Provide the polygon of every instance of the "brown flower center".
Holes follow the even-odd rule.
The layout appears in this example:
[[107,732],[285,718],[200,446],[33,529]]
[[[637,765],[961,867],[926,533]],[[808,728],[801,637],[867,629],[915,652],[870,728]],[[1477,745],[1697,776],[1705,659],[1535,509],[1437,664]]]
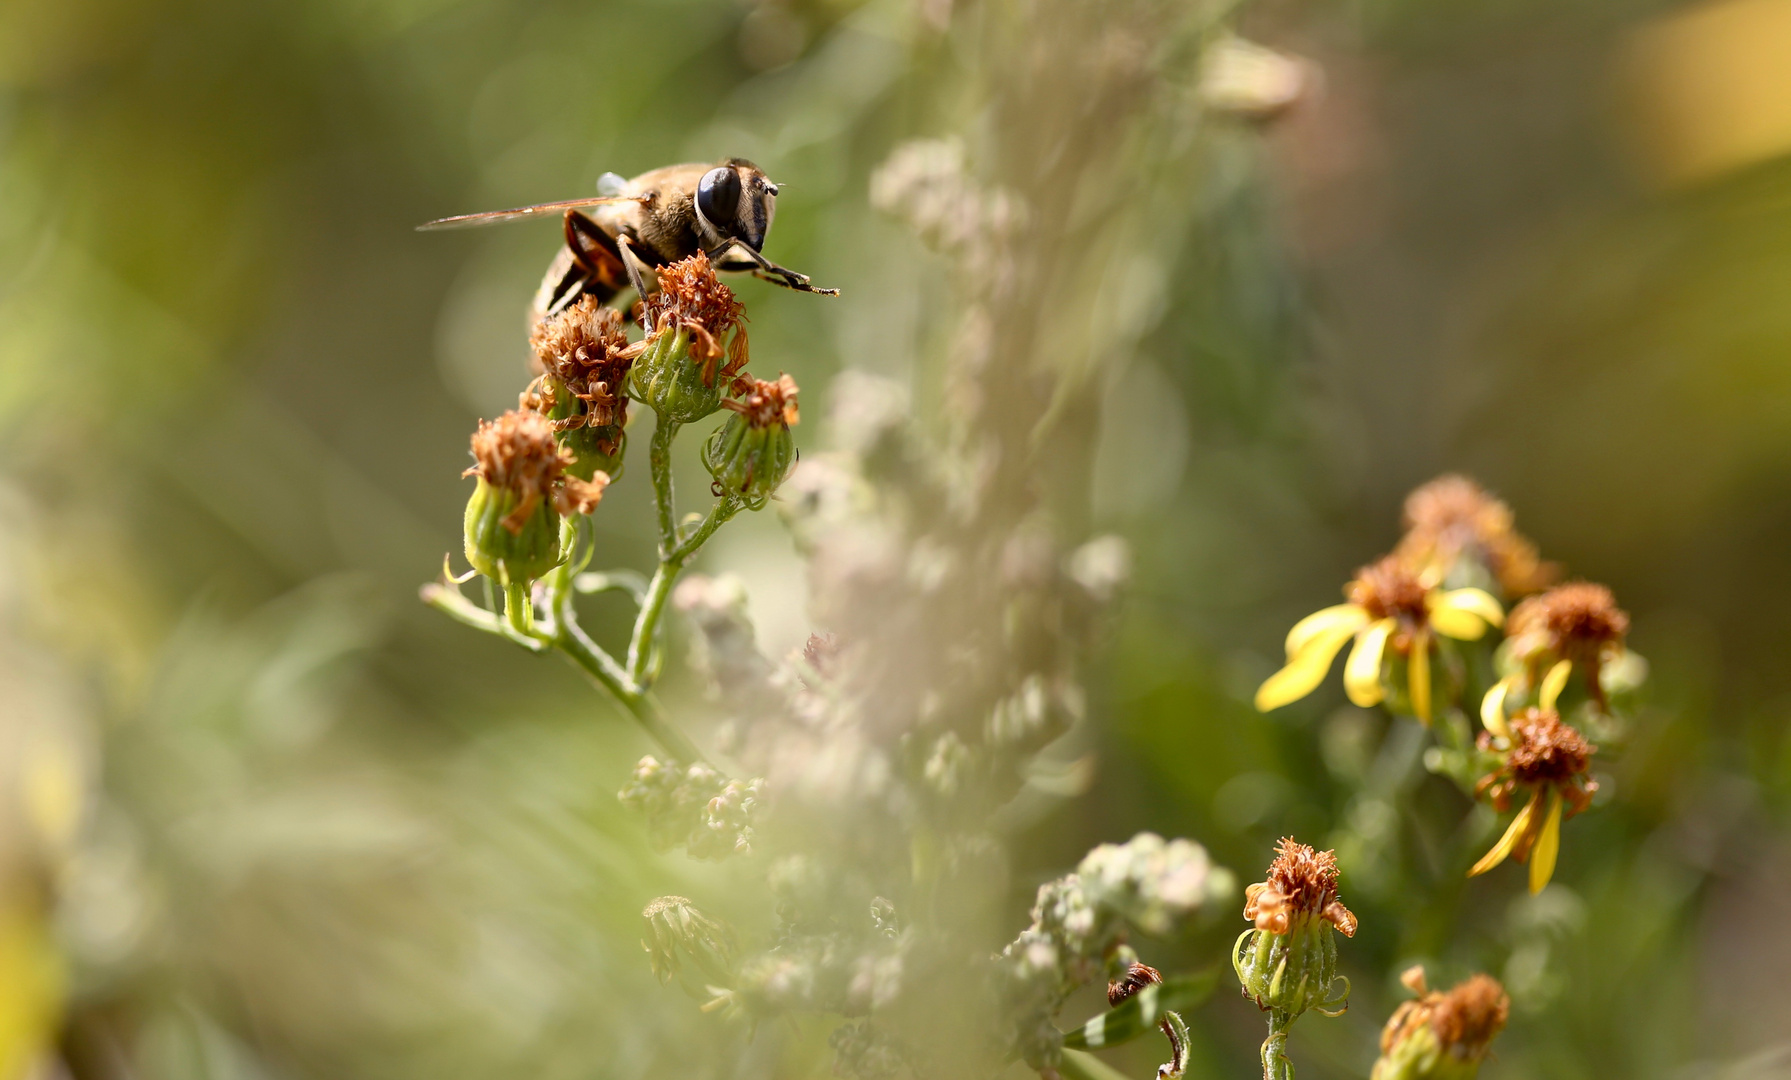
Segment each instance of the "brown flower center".
[[1585,582],[1573,582],[1524,600],[1513,609],[1509,620],[1508,633],[1515,638],[1535,633],[1547,635],[1551,647],[1557,654],[1573,658],[1596,659],[1604,645],[1623,642],[1629,626],[1629,616],[1615,605],[1613,594],[1606,586]]
[[1523,784],[1563,784],[1588,771],[1590,757],[1597,751],[1577,730],[1563,722],[1555,711],[1530,708],[1520,712],[1508,720],[1513,740],[1506,766],[1514,778]]
[[1346,590],[1349,602],[1362,608],[1375,620],[1394,616],[1410,626],[1421,627],[1428,621],[1425,599],[1427,590],[1416,574],[1397,556],[1390,555],[1377,562],[1361,568]]

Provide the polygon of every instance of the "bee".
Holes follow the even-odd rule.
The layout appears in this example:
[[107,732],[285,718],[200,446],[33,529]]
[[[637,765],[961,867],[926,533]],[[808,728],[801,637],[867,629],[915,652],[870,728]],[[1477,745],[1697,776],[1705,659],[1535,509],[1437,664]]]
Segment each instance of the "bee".
[[536,318],[557,313],[587,293],[606,305],[629,286],[644,300],[652,270],[703,251],[719,271],[744,272],[787,289],[836,296],[839,290],[815,288],[805,275],[770,262],[761,253],[774,216],[779,187],[749,160],[730,158],[718,164],[690,163],[661,167],[627,180],[608,172],[598,182],[599,196],[438,219],[419,227],[423,230],[466,227],[562,214],[564,243],[546,272],[532,307]]

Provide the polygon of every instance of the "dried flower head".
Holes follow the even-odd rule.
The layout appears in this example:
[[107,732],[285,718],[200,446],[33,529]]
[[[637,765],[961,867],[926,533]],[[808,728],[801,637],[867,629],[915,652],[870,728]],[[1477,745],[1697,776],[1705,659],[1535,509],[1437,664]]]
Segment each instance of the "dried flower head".
[[1420,997],[1400,1005],[1384,1028],[1380,1039],[1381,1057],[1373,1069],[1372,1080],[1465,1080],[1476,1072],[1493,1039],[1504,1029],[1509,1017],[1510,1001],[1499,981],[1479,973],[1446,992],[1428,990],[1422,967],[1414,967],[1403,974],[1402,981]]
[[762,429],[780,423],[787,427],[799,423],[798,397],[799,389],[791,376],[781,372],[776,381],[767,381],[745,376],[736,379],[733,388],[735,397],[722,403],[724,407],[742,415],[752,427]]
[[1559,846],[1560,826],[1563,818],[1586,810],[1599,784],[1588,775],[1591,758],[1597,749],[1552,709],[1525,708],[1507,721],[1508,739],[1485,731],[1479,738],[1480,748],[1501,753],[1499,767],[1476,783],[1476,794],[1487,798],[1500,813],[1509,809],[1517,794],[1528,794],[1528,799],[1497,844],[1470,870],[1470,877],[1488,871],[1510,856],[1523,863],[1534,853],[1530,877],[1531,892],[1539,892],[1552,875]]
[[1464,476],[1449,473],[1419,487],[1408,496],[1404,510],[1405,534],[1394,553],[1414,568],[1434,571],[1443,577],[1464,556],[1481,562],[1508,597],[1526,595],[1546,587],[1560,573],[1557,565],[1541,561],[1535,544],[1516,530],[1510,507]]
[[503,518],[503,527],[517,534],[542,500],[548,499],[561,514],[587,513],[599,503],[609,477],[600,472],[588,483],[565,473],[571,456],[554,442],[552,422],[537,412],[511,409],[493,421],[482,421],[471,439],[471,451],[476,463],[461,475],[476,476],[493,486],[521,496],[516,508]]
[[598,303],[594,296],[586,295],[573,305],[539,321],[531,331],[530,343],[543,370],[565,386],[585,407],[584,411],[560,421],[557,426],[562,430],[584,426],[616,426],[625,423],[627,399],[624,395],[624,382],[628,369],[641,348],[628,342],[619,313]]
[[1629,626],[1629,616],[1615,604],[1613,594],[1606,586],[1585,582],[1572,582],[1524,600],[1512,610],[1508,631],[1511,652],[1535,669],[1544,664],[1567,660],[1586,674],[1590,694],[1603,706],[1605,698],[1600,673],[1604,664],[1621,654]]
[[[1554,711],[1531,708],[1520,712],[1507,721],[1513,738],[1500,769],[1479,783],[1500,810],[1508,808],[1510,793],[1520,787],[1541,784],[1567,785],[1586,774],[1596,748]],[[1487,732],[1480,737],[1483,746],[1490,747],[1495,740]]]
[[722,339],[732,330],[735,334],[727,350],[729,363],[718,372],[724,377],[731,377],[747,363],[747,340],[743,324],[744,306],[730,289],[718,279],[706,254],[700,251],[690,257],[657,269],[659,289],[646,300],[647,325],[656,333],[683,330],[690,334],[690,354],[703,363],[704,383],[713,387],[717,376],[716,361],[723,356]]
[[[1339,874],[1334,851],[1319,852],[1288,837],[1281,840],[1264,881],[1247,886],[1244,917],[1254,925],[1239,936],[1231,959],[1245,996],[1287,1022],[1312,1008],[1334,1017],[1349,1008],[1349,980],[1337,973],[1337,951],[1333,929],[1353,938],[1358,920],[1335,896]],[[1269,1044],[1265,1044],[1265,1076],[1269,1067]]]
[[1336,885],[1339,875],[1334,851],[1320,852],[1285,836],[1277,845],[1277,856],[1268,868],[1267,880],[1247,886],[1244,918],[1252,920],[1257,929],[1279,934],[1286,934],[1293,922],[1302,916],[1316,916],[1329,922],[1346,936],[1353,936],[1357,928],[1356,918],[1336,897]]

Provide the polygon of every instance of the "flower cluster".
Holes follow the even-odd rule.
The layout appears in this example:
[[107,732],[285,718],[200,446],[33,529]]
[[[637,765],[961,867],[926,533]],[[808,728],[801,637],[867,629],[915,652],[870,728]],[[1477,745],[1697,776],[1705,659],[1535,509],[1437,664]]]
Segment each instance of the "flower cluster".
[[[1131,927],[1155,935],[1165,934],[1190,917],[1232,894],[1235,886],[1229,873],[1212,865],[1203,847],[1184,839],[1167,841],[1154,833],[1141,833],[1124,845],[1101,845],[1086,855],[1074,873],[1040,886],[1030,925],[1001,954],[1004,994],[1009,999],[1014,1049],[1035,1069],[1053,1068],[1061,1055],[1062,1035],[1052,1020],[1070,993],[1093,979],[1126,943]],[[1108,985],[1110,1003],[1117,1004],[1160,976],[1128,952]]]
[[[1587,732],[1604,741],[1616,730],[1613,695],[1636,687],[1647,666],[1625,646],[1630,622],[1607,587],[1585,581],[1554,585],[1561,568],[1542,560],[1534,543],[1516,531],[1511,508],[1463,476],[1449,475],[1418,488],[1405,501],[1406,532],[1391,554],[1361,569],[1345,589],[1347,603],[1318,611],[1297,623],[1286,637],[1287,664],[1261,684],[1255,704],[1265,712],[1306,696],[1318,687],[1344,643],[1354,640],[1342,679],[1350,701],[1363,708],[1383,703],[1432,727],[1440,744],[1428,752],[1425,762],[1504,814],[1517,799],[1522,806],[1500,840],[1469,872],[1478,876],[1511,856],[1530,863],[1530,888],[1539,891],[1551,878],[1559,850],[1561,821],[1587,808],[1598,786],[1587,771],[1594,748]],[[1468,725],[1476,711],[1485,730],[1475,739]],[[1559,704],[1575,685],[1574,708]]]
[[1559,566],[1541,560],[1535,543],[1515,530],[1515,516],[1509,506],[1466,477],[1450,473],[1416,488],[1406,499],[1403,518],[1406,532],[1394,552],[1404,564],[1442,576],[1441,580],[1453,585],[1473,585],[1512,598],[1539,592],[1559,576]]
[[630,781],[619,793],[620,802],[644,818],[651,838],[662,851],[682,844],[693,858],[720,859],[733,854],[751,854],[755,818],[764,804],[765,780],[728,780],[710,766],[699,763],[686,766],[647,755],[638,764]]

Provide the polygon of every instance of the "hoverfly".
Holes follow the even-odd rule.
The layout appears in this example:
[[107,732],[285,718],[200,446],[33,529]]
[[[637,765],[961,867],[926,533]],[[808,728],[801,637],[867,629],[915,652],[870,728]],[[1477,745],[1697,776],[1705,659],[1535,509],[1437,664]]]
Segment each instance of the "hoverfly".
[[564,243],[544,277],[533,306],[536,318],[558,312],[588,292],[606,305],[628,285],[644,300],[648,271],[703,251],[719,271],[746,272],[787,289],[836,296],[839,290],[814,288],[807,276],[768,261],[760,252],[773,219],[779,187],[749,161],[733,157],[718,164],[690,163],[661,167],[628,180],[609,172],[598,181],[599,196],[444,218],[419,226],[425,230],[481,225],[563,214]]

